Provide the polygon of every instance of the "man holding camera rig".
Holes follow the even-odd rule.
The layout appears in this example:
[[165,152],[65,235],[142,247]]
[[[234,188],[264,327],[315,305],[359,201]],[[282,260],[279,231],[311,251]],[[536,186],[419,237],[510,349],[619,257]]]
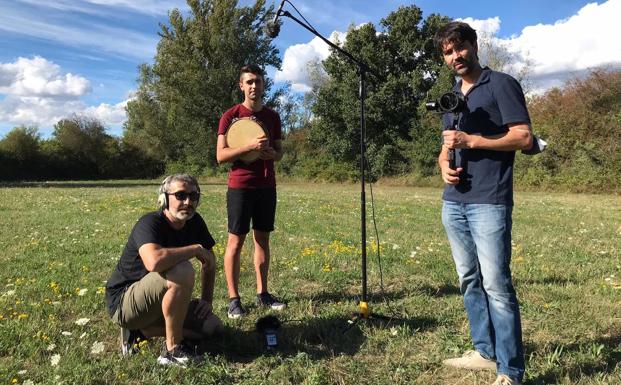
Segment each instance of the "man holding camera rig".
[[[470,325],[471,336],[475,350],[467,352],[461,357],[445,360],[444,365],[468,369],[496,369],[498,377],[492,385],[517,385],[521,383],[525,368],[519,307],[510,272],[513,195],[513,168],[515,151],[530,149],[533,143],[529,116],[522,90],[518,82],[509,75],[481,67],[477,54],[477,33],[467,23],[452,21],[438,30],[434,38],[434,43],[441,53],[446,64],[461,78],[452,90],[466,101],[455,126],[448,113],[444,117],[443,145],[438,160],[443,180],[446,184],[443,196],[442,219],[450,244]],[[455,154],[455,168],[450,168],[449,155],[452,149]]]

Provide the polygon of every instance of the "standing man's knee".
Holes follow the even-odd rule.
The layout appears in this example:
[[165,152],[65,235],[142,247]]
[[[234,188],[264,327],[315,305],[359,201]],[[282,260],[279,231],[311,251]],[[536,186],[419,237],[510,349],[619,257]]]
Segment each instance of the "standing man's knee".
[[229,233],[227,245],[227,248],[235,253],[235,255],[238,255],[242,248],[243,247],[246,235],[245,234],[241,235],[240,235]]
[[269,242],[270,234],[271,233],[262,231],[256,230],[255,229],[253,233],[255,242],[259,244],[261,247],[265,249],[265,248],[269,247]]

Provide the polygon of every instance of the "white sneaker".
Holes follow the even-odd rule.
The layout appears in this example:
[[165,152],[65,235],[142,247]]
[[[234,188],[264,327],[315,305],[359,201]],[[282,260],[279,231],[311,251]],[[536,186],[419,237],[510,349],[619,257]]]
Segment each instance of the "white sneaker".
[[[458,368],[474,370],[496,370],[496,362],[492,360],[484,358],[478,351],[469,350],[464,353],[461,357],[443,360],[444,365],[453,367]],[[507,384],[513,385],[513,383],[509,383]]]
[[509,376],[502,374],[497,377],[495,381],[492,385],[521,385],[521,383],[517,380],[511,379]]

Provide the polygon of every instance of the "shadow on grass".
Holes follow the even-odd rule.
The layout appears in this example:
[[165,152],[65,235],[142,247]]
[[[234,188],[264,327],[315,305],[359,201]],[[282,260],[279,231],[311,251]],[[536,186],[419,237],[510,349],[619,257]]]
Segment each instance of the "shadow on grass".
[[[337,289],[332,291],[324,291],[307,295],[302,295],[297,297],[300,301],[309,300],[320,303],[326,303],[349,302],[357,304],[361,299],[361,295],[357,294],[351,294],[340,292]],[[379,292],[375,293],[368,293],[368,302],[374,303],[398,300],[402,299],[408,295],[405,291],[398,291],[396,292],[389,292],[383,293]]]
[[[585,347],[603,345],[599,356],[577,362],[573,359],[568,363],[550,365],[551,367],[531,377],[526,383],[533,385],[541,385],[561,382],[568,377],[575,382],[585,376],[592,376],[598,374],[608,374],[614,371],[621,361],[621,330],[615,330],[614,332],[600,338],[563,345],[563,356],[570,356],[577,353],[585,351]],[[537,351],[537,346],[526,346],[527,351]]]
[[390,318],[383,319],[373,318],[359,321],[351,324],[351,318],[344,316],[318,317],[297,321],[284,321],[282,326],[278,332],[278,345],[276,349],[268,350],[265,345],[265,336],[254,330],[241,330],[237,328],[226,327],[222,334],[209,340],[203,342],[199,350],[206,353],[225,357],[229,362],[248,363],[263,355],[276,354],[282,357],[293,357],[302,352],[307,354],[310,358],[316,360],[343,355],[350,356],[359,352],[366,338],[362,330],[367,327],[384,328],[398,326],[408,326],[413,330],[428,329],[434,327],[437,323],[435,319],[419,318],[406,319]]
[[581,281],[565,277],[555,276],[547,276],[540,278],[535,278],[531,277],[519,279],[520,278],[514,278],[514,282],[517,287],[521,286],[538,285],[555,286],[559,286],[576,285],[581,283]]
[[431,297],[443,297],[448,296],[461,295],[459,287],[454,285],[445,284],[437,286],[426,285],[416,288],[415,291]]
[[[456,295],[460,295],[459,286],[444,284],[439,286],[425,285],[413,288],[407,291],[403,290],[384,292],[379,291],[372,293],[368,293],[368,302],[373,303],[378,303],[395,301],[404,299],[413,295],[424,295],[432,297],[440,297]],[[335,290],[331,291],[324,291],[310,295],[301,296],[297,299],[316,301],[320,303],[330,302],[334,303],[339,302],[351,302],[356,304],[361,300],[361,295],[357,295],[344,293]]]
[[303,351],[315,359],[341,355],[352,355],[356,353],[364,341],[364,336],[360,330],[352,330],[347,333],[342,333],[343,325],[347,325],[347,318],[338,316],[325,318],[314,318],[301,321],[285,321],[278,332],[278,348],[268,351],[265,346],[265,336],[254,330],[241,330],[237,328],[226,327],[221,335],[204,342],[201,347],[202,351],[211,354],[224,356],[228,360],[234,362],[248,363],[260,356],[274,353],[284,356],[294,356]]

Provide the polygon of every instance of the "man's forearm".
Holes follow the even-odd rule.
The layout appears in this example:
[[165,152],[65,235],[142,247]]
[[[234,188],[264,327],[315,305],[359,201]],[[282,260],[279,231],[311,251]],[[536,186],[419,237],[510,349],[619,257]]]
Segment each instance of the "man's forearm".
[[[201,299],[207,302],[212,303],[215,283],[215,263],[213,268],[208,268],[206,264],[201,265]],[[215,261],[215,256],[213,260]]]
[[448,149],[446,146],[442,145],[441,150],[438,156],[438,164],[441,170],[444,163],[448,163]]
[[480,149],[484,149],[500,151],[513,151],[527,149],[532,146],[532,137],[529,131],[524,130],[519,132],[515,132],[511,134],[502,134],[484,137],[482,136],[475,136],[471,148]]
[[201,246],[197,244],[173,248],[165,248],[157,244],[150,243],[140,246],[139,253],[142,259],[146,269],[153,272],[162,272],[167,270],[181,262],[192,258],[197,255],[200,251]]
[[527,149],[532,146],[532,133],[529,124],[514,124],[509,126],[508,132],[496,135],[488,136],[484,136],[470,135],[468,146],[469,148],[482,149],[501,151],[513,151]]

